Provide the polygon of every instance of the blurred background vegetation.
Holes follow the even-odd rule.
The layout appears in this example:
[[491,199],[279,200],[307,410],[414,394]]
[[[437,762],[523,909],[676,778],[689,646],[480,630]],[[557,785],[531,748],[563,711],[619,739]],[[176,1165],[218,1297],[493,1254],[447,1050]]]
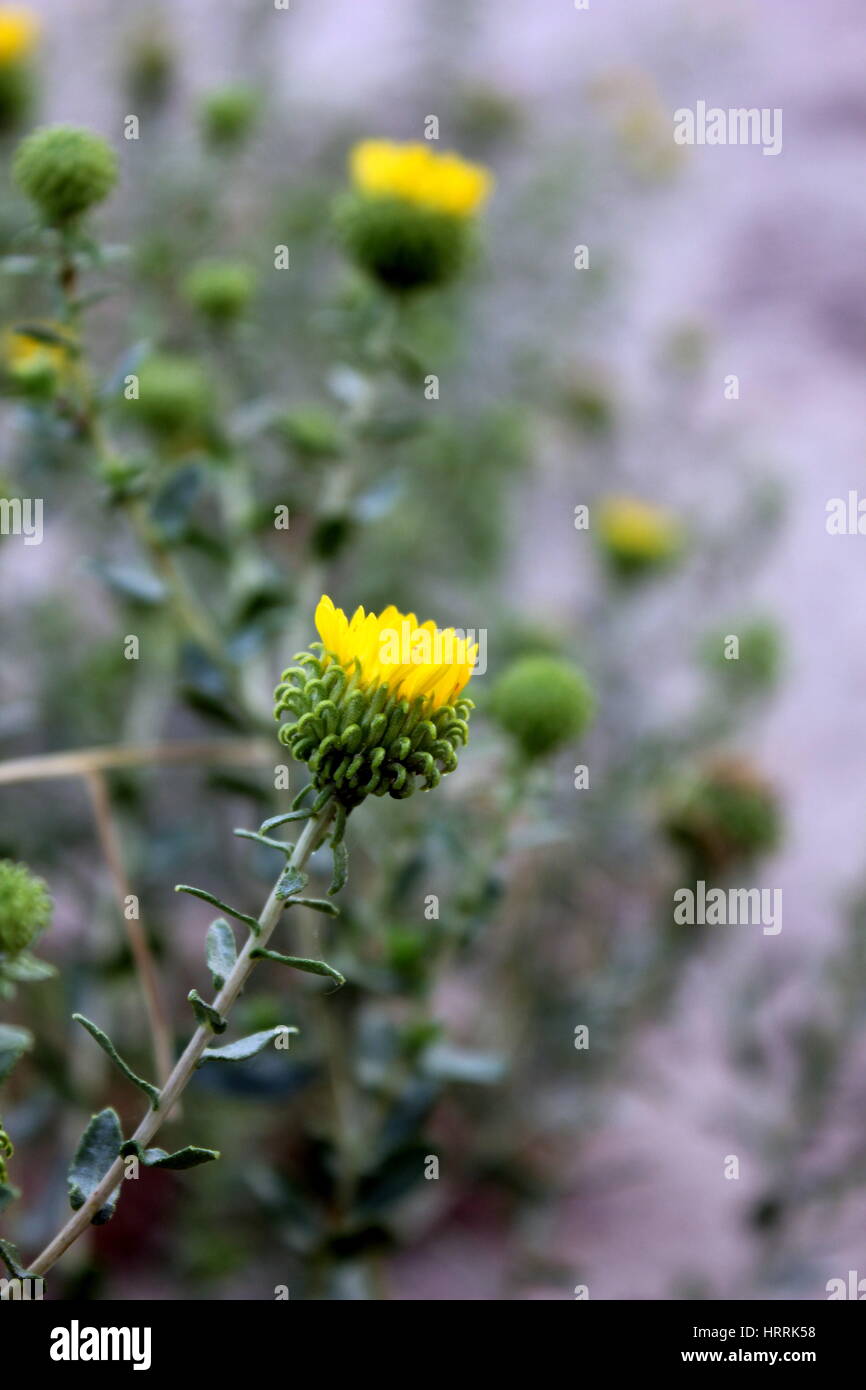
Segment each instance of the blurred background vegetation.
[[[275,869],[266,849],[231,837],[288,805],[275,786],[271,691],[296,649],[313,638],[312,611],[322,590],[347,609],[388,605],[487,634],[487,670],[473,679],[473,734],[458,771],[433,797],[368,804],[350,824],[351,877],[341,917],[286,924],[278,949],[326,958],[348,978],[344,988],[262,964],[232,1023],[251,1031],[289,1020],[302,1030],[290,1053],[200,1074],[169,1137],[219,1148],[222,1159],[194,1174],[145,1173],[109,1223],[73,1249],[50,1283],[52,1297],[267,1298],[282,1284],[297,1298],[569,1299],[580,1283],[595,1297],[816,1297],[846,1258],[843,1230],[861,1186],[866,1143],[849,1064],[863,1042],[862,904],[839,908],[818,960],[751,927],[676,928],[671,895],[683,883],[774,885],[784,880],[785,798],[768,726],[791,671],[789,626],[763,576],[783,557],[791,484],[754,411],[725,402],[718,322],[699,300],[648,315],[641,272],[675,226],[701,237],[701,191],[670,135],[670,111],[696,65],[727,80],[744,53],[760,69],[767,39],[751,29],[751,10],[669,4],[631,35],[622,5],[585,54],[579,13],[541,19],[531,5],[435,4],[229,5],[44,4],[39,43],[3,98],[0,315],[5,326],[2,495],[45,500],[44,544],[3,537],[1,759],[29,761],[0,775],[0,857],[25,862],[48,882],[57,907],[38,954],[57,968],[51,979],[8,981],[2,1022],[29,1030],[34,1043],[4,1088],[0,1113],[16,1148],[8,1173],[23,1195],[3,1213],[3,1232],[26,1252],[42,1246],[66,1216],[65,1168],[87,1115],[110,1103],[129,1124],[139,1107],[70,1014],[95,1016],[141,1072],[154,1070],[137,954],[117,902],[135,893],[173,1050],[189,1035],[188,988],[205,986],[206,907],[171,890],[195,882],[251,910],[263,901]],[[444,290],[395,302],[345,262],[332,219],[352,145],[368,135],[420,140],[429,113],[441,121],[441,144],[492,168],[497,186],[466,273]],[[30,212],[8,175],[19,136],[46,118],[94,127],[118,149],[122,178],[77,254],[76,310],[109,451],[50,399],[42,372],[69,313],[36,249]],[[526,749],[527,720],[555,721],[557,661],[577,666],[595,693],[590,732]],[[38,775],[40,754],[152,744],[188,750],[102,771],[86,757],[64,775]],[[121,388],[132,371],[148,386],[132,413]],[[521,672],[543,706],[521,716]],[[723,1178],[728,1154],[740,1156],[741,1183]],[[37,351],[22,362],[19,339],[35,328]]]

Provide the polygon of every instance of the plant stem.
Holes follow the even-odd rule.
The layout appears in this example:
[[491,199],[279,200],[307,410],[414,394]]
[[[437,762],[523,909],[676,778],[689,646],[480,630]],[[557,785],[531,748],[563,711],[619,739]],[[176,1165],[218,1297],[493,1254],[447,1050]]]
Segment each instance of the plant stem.
[[248,738],[224,738],[218,739],[97,747],[9,760],[0,764],[0,784],[68,777],[86,776],[90,772],[131,767],[197,764],[247,764],[255,762],[270,763],[273,757],[270,741]]
[[[193,1076],[202,1055],[212,1038],[211,1030],[202,1024],[197,1028],[160,1093],[158,1109],[149,1109],[132,1137],[144,1147],[150,1143]],[[124,1159],[118,1157],[92,1194],[30,1266],[28,1272],[38,1276],[44,1275],[89,1226],[93,1217],[123,1180]],[[214,1003],[217,1012],[226,1017],[245,985],[256,963],[251,951],[265,946],[279,921],[286,906],[286,899],[277,895],[277,880],[258,919],[259,934],[250,934]],[[307,822],[288,862],[300,869],[323,840],[334,811],[332,801]]]
[[138,917],[128,917],[124,906],[133,894],[124,864],[120,840],[112,812],[107,783],[103,772],[89,771],[86,778],[103,853],[112,879],[117,901],[138,975],[150,1027],[157,1078],[160,1084],[165,1083],[171,1072],[172,1062],[171,1030],[162,1004],[155,965],[145,931]]

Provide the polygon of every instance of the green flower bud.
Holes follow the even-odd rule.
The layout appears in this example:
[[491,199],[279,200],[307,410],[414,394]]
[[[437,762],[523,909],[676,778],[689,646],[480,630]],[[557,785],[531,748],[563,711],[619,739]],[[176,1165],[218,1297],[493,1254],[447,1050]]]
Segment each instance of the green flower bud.
[[337,231],[347,255],[363,270],[387,290],[398,293],[440,286],[454,279],[465,264],[471,243],[471,223],[464,217],[430,208],[401,198],[348,195],[338,202],[335,214]]
[[8,860],[0,860],[0,951],[12,956],[18,955],[29,947],[50,922],[53,904],[44,882],[32,874],[24,865]]
[[748,861],[773,850],[780,842],[782,827],[781,812],[775,792],[753,768],[742,761],[717,762],[699,773],[683,780],[669,795],[664,815],[664,826],[672,842],[686,851],[702,873],[722,872],[739,862]]
[[259,95],[254,89],[242,84],[235,84],[212,92],[204,99],[201,110],[202,131],[205,141],[213,148],[225,151],[236,148],[244,142],[254,127],[260,108]]
[[336,419],[326,410],[317,406],[305,406],[286,413],[276,421],[276,428],[288,444],[301,456],[310,459],[337,458],[345,449],[345,438]]
[[[707,638],[703,645],[703,655],[707,666],[714,671],[732,693],[756,693],[772,689],[778,678],[782,655],[782,645],[779,629],[772,620],[756,619],[739,627],[735,624]],[[729,639],[734,636],[738,639],[738,651],[735,657]]]
[[128,56],[126,74],[127,89],[134,106],[155,108],[163,104],[169,96],[174,74],[174,56],[169,40],[159,33],[152,36],[144,36],[136,41]]
[[578,669],[560,658],[543,655],[521,657],[498,678],[490,693],[487,709],[491,716],[515,741],[523,754],[530,758],[541,757],[583,734],[592,720],[595,704],[593,693],[586,679]]
[[23,192],[38,208],[46,225],[65,228],[90,208],[103,200],[115,185],[118,171],[116,155],[110,145],[99,136],[87,130],[59,125],[37,130],[20,144],[13,160],[13,177]]
[[185,296],[192,306],[215,324],[226,324],[240,317],[248,307],[255,289],[256,278],[252,269],[244,263],[236,261],[208,260],[195,265],[186,278],[183,287]]
[[203,370],[194,359],[167,353],[154,356],[146,360],[139,369],[138,399],[128,402],[142,426],[158,440],[168,442],[199,433],[205,428],[211,413],[212,396],[210,384]]

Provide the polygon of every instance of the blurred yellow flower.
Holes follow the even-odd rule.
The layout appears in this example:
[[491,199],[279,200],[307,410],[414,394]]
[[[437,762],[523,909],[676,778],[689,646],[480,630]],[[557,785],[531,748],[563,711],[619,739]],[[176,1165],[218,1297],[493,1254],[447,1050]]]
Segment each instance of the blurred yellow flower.
[[10,373],[21,381],[49,378],[58,379],[70,365],[72,342],[67,347],[63,342],[49,341],[49,338],[64,337],[64,331],[61,326],[53,323],[33,326],[45,330],[46,338],[17,329],[7,330],[3,342],[3,358]]
[[41,26],[38,18],[31,10],[15,7],[0,7],[0,64],[16,62],[29,56],[35,46]]
[[355,187],[365,195],[375,197],[393,197],[437,211],[467,218],[475,214],[489,197],[493,183],[492,173],[484,167],[467,162],[453,152],[437,153],[426,143],[400,143],[383,140],[366,140],[355,146],[350,154],[350,173]]
[[438,630],[432,621],[419,625],[414,614],[403,615],[395,606],[388,606],[378,616],[359,607],[350,619],[324,595],[316,608],[315,621],[326,655],[325,665],[333,658],[348,672],[359,663],[359,682],[364,688],[377,689],[383,685],[397,698],[412,700],[419,696],[427,697],[431,710],[452,704],[469,682],[478,650],[477,645],[458,635],[454,629]]
[[633,497],[620,495],[603,498],[598,508],[598,533],[601,543],[611,556],[620,562],[638,565],[658,563],[670,559],[679,550],[682,538],[681,525],[677,518],[667,510]]

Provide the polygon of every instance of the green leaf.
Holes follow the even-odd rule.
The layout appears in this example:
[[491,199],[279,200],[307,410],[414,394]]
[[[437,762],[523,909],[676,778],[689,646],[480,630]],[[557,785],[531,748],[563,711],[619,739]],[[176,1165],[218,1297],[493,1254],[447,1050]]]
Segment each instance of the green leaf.
[[281,825],[291,821],[298,821],[310,818],[313,813],[311,809],[305,808],[300,808],[272,817],[264,822],[260,827],[260,832],[264,834],[276,828]]
[[220,918],[212,922],[208,930],[206,946],[207,964],[212,976],[214,989],[218,991],[222,988],[236,962],[237,956],[236,940],[231,925],[224,919]]
[[156,1086],[137,1075],[120,1056],[109,1037],[93,1023],[82,1015],[77,1013],[72,1015],[73,1020],[81,1024],[88,1032],[129,1080],[147,1094],[154,1110],[159,1109],[160,1092]]
[[290,864],[288,864],[280,876],[275,892],[277,897],[284,901],[292,897],[308,883],[308,874]]
[[210,1060],[232,1062],[246,1061],[259,1053],[278,1036],[288,1034],[297,1034],[299,1030],[293,1026],[278,1025],[278,1026],[253,1034],[218,1048],[205,1048],[198,1065],[199,1066]]
[[33,1036],[25,1029],[0,1024],[0,1084],[6,1079],[23,1054],[33,1046]]
[[13,1202],[20,1197],[20,1190],[4,1182],[0,1181],[0,1213]]
[[312,898],[308,897],[296,896],[291,899],[286,905],[288,907],[298,905],[307,907],[333,917],[338,917],[340,914],[340,908],[335,904],[326,899]]
[[348,875],[348,850],[344,841],[340,840],[331,844],[333,856],[333,878],[327,893],[332,896],[339,892],[345,885]]
[[8,978],[18,983],[27,983],[38,982],[56,975],[58,970],[52,965],[25,952],[2,962],[2,973]]
[[251,953],[251,957],[257,959],[267,959],[304,972],[327,977],[335,981],[338,988],[345,984],[345,977],[335,969],[322,961],[306,958],[300,958],[289,956],[270,950],[256,948]]
[[249,926],[254,933],[258,934],[260,927],[258,920],[233,908],[205,890],[188,885],[182,884],[175,886],[175,892],[184,892],[201,899],[218,908],[229,915]]
[[27,1271],[21,1263],[17,1249],[11,1242],[0,1239],[0,1258],[12,1277],[20,1279],[34,1279],[39,1277]]
[[251,831],[241,828],[236,828],[233,832],[236,836],[254,841],[267,847],[276,849],[287,855],[291,853],[293,849],[293,845],[275,839],[257,832]]
[[220,1158],[220,1151],[194,1146],[187,1146],[171,1154],[160,1148],[143,1149],[138,1141],[132,1139],[123,1143],[120,1151],[122,1156],[136,1156],[145,1166],[179,1171],[189,1169]]
[[[122,1141],[122,1132],[116,1111],[108,1107],[92,1117],[81,1139],[69,1169],[68,1178],[70,1204],[73,1211],[78,1211],[97,1188],[120,1153]],[[119,1184],[106,1204],[93,1215],[91,1225],[104,1225],[114,1213],[120,1189]]]
[[223,1033],[227,1026],[227,1022],[213,1006],[202,999],[196,989],[191,989],[187,998],[199,1023],[210,1027],[214,1033]]
[[68,351],[73,351],[77,349],[78,344],[73,338],[44,324],[25,324],[15,325],[12,331],[16,334],[29,338],[36,342],[51,346],[59,346]]

